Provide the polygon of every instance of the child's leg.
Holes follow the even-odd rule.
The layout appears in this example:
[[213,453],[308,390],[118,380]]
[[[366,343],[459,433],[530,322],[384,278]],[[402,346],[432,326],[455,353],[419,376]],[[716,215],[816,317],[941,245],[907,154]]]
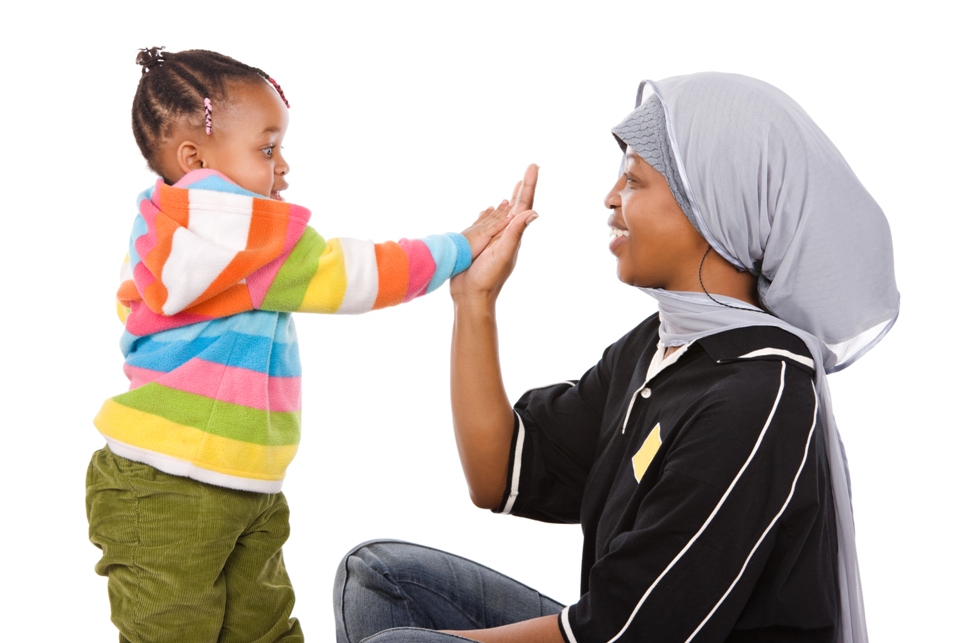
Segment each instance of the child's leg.
[[104,551],[95,571],[107,577],[113,620],[125,639],[132,642],[216,643],[224,623],[228,591],[225,569],[241,536],[277,499],[277,495],[250,493],[212,486],[181,477],[168,475],[147,465],[120,458],[105,448],[93,455],[87,477],[87,507],[91,541]]
[[281,547],[287,540],[289,533],[289,506],[281,493],[270,497],[274,499],[240,537],[224,569],[227,594],[227,608],[219,643],[243,643],[254,641],[261,643],[302,643],[304,639],[298,620],[290,617],[294,604],[294,592],[285,568]]

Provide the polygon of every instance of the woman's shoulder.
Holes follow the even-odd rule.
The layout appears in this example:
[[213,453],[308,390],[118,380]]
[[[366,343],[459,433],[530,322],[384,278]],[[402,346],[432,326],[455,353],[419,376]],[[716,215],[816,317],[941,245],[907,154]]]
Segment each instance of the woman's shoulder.
[[815,373],[815,363],[808,348],[801,338],[776,326],[749,326],[726,331],[701,338],[697,342],[711,359],[720,364],[739,362],[746,363],[762,363],[771,362],[782,363],[801,370],[812,377]]
[[705,358],[697,373],[702,377],[703,393],[701,402],[719,412],[731,413],[739,417],[755,416],[760,420],[765,420],[774,408],[799,421],[798,427],[810,421],[799,419],[809,417],[817,405],[814,385],[815,363],[802,339],[780,328],[769,326],[755,326],[736,329],[702,338],[697,342]]

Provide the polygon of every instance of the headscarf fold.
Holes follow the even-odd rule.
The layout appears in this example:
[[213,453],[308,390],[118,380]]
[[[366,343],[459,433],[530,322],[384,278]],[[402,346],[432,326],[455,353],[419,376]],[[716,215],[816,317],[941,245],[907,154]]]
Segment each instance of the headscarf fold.
[[647,126],[637,127],[641,114],[660,112],[644,100],[660,101],[669,144],[667,162],[675,162],[686,199],[682,209],[710,246],[730,263],[757,276],[760,301],[766,312],[745,309],[742,301],[728,300],[736,309],[711,300],[705,294],[642,289],[659,301],[662,343],[676,346],[734,328],[761,325],[777,326],[802,338],[816,362],[815,382],[826,441],[835,504],[839,546],[840,638],[845,643],[867,643],[867,634],[857,560],[849,480],[845,458],[833,413],[826,375],[849,366],[882,339],[895,322],[899,310],[890,231],[883,212],[867,192],[833,144],[796,102],[775,87],[756,79],[732,74],[703,73],[640,84],[635,111],[613,130],[619,143],[649,147],[640,134],[650,135]]

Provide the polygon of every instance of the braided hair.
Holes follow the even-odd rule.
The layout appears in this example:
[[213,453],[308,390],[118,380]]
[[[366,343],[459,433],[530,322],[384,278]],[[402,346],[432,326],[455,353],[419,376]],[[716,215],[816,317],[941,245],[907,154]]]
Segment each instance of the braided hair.
[[142,68],[141,77],[134,98],[132,110],[132,122],[134,137],[150,169],[161,175],[159,154],[162,140],[171,134],[175,123],[186,121],[197,125],[204,124],[208,135],[212,131],[212,101],[225,100],[227,81],[267,81],[275,88],[285,105],[289,105],[279,84],[262,70],[244,64],[230,57],[208,50],[190,50],[173,53],[163,51],[165,47],[152,47],[139,50],[136,61]]

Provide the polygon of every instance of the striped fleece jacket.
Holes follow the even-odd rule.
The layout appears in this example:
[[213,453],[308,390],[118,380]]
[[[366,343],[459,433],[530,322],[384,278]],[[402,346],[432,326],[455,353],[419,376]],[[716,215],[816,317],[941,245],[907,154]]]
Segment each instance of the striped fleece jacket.
[[307,224],[311,213],[307,209],[247,192],[214,170],[191,171],[173,187],[161,181],[141,194],[118,296],[118,312],[126,327],[121,342],[130,390],[107,400],[93,422],[117,455],[153,466],[165,472],[231,488],[266,493],[277,493],[300,440],[301,369],[292,312],[361,313],[409,301],[432,290],[471,264],[468,240],[456,233],[379,244],[346,238],[326,240]]

